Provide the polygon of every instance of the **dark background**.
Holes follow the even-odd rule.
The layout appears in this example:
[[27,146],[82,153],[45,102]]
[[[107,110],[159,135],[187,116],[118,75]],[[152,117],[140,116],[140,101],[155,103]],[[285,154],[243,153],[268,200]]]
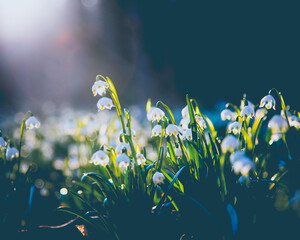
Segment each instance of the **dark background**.
[[[91,87],[97,74],[109,76],[115,83],[123,105],[139,104],[144,107],[147,99],[162,100],[172,106],[184,106],[185,94],[197,99],[204,108],[213,108],[219,100],[230,101],[237,104],[245,92],[250,101],[256,103],[274,87],[281,91],[287,103],[294,109],[300,109],[298,97],[299,67],[299,3],[283,1],[210,1],[162,0],[143,1],[137,0],[93,0],[71,1],[66,0],[59,13],[55,8],[49,21],[40,20],[41,25],[30,32],[30,26],[27,34],[17,32],[12,38],[0,37],[0,92],[1,108],[10,111],[34,109],[42,108],[44,103],[62,106],[96,109],[96,99],[92,96]],[[24,28],[23,23],[30,19],[27,14],[20,22],[19,29]],[[18,20],[21,14],[15,15],[13,10],[11,16]],[[2,26],[10,26],[9,18]],[[51,7],[43,10],[51,13]],[[39,15],[34,21],[39,23]]]

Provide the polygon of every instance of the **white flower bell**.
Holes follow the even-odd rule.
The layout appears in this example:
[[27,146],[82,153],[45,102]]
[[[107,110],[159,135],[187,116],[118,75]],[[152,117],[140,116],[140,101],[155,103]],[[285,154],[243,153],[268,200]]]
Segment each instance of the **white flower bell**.
[[287,131],[288,129],[288,124],[286,119],[280,115],[274,115],[270,120],[268,123],[268,127],[272,130],[273,134],[274,132],[278,132],[282,133]]
[[191,141],[192,139],[192,130],[190,129],[186,129],[188,130],[185,130],[183,134],[182,139],[185,140]]
[[228,131],[233,133],[235,135],[239,133],[240,133],[242,125],[238,122],[236,121],[231,123],[228,125]]
[[188,128],[188,126],[190,122],[190,118],[188,117],[184,117],[186,118],[182,118],[179,125],[181,126],[183,130],[189,129]]
[[299,118],[295,115],[288,117],[289,122],[290,126],[295,127],[297,129],[299,129],[300,127],[300,122]]
[[15,158],[19,157],[19,152],[16,148],[8,146],[6,152],[6,159],[9,160],[13,160],[11,159]]
[[200,115],[195,115],[195,119],[197,123],[200,127],[202,130],[206,128],[207,128],[206,123],[203,117],[199,116]]
[[99,99],[97,103],[98,111],[106,109],[110,109],[109,110],[113,107],[114,107],[113,102],[110,98],[104,97],[103,97]]
[[121,142],[120,145],[119,143],[115,149],[116,154],[119,155],[123,153],[123,149],[125,149],[125,153],[129,156],[131,155],[131,148],[129,144],[124,142]]
[[7,144],[3,137],[0,137],[0,149],[2,149],[2,150],[6,148]]
[[252,107],[248,105],[249,106],[245,106],[240,113],[241,118],[244,120],[249,118],[253,118],[254,116],[254,108],[252,108]]
[[260,106],[258,107],[264,107],[268,109],[274,108],[272,109],[276,110],[275,109],[276,102],[273,96],[272,95],[268,95],[264,97],[263,97],[260,102]]
[[106,81],[98,80],[97,82],[96,80],[92,87],[92,91],[94,96],[96,96],[98,93],[101,97],[102,96],[106,93],[106,90],[109,86],[107,82]]
[[188,105],[186,105],[182,110],[181,112],[182,116],[182,118],[189,118],[189,112]]
[[247,156],[246,156],[244,152],[240,151],[238,151],[235,155],[234,160],[231,159],[231,162],[233,166],[233,171],[234,169],[235,174],[241,174],[244,176],[248,176],[251,169],[252,171],[255,167],[254,162]]
[[33,116],[29,117],[25,122],[25,124],[27,129],[38,128],[40,127],[40,122]]
[[224,109],[221,113],[221,120],[225,121],[226,120],[230,120],[234,121],[237,117],[239,115],[235,112],[232,112],[232,111],[228,109]]
[[152,107],[149,112],[149,118],[147,119],[151,119],[152,122],[157,121],[159,122],[165,115],[164,110],[163,112],[160,108]]
[[161,136],[162,134],[162,129],[161,125],[158,125],[154,126],[152,130],[151,137]]
[[138,165],[145,164],[146,163],[146,159],[144,155],[141,153],[137,153],[139,154],[136,154],[137,163]]
[[179,134],[179,130],[177,126],[173,124],[169,124],[166,129],[165,137],[173,135],[176,136]]
[[121,168],[121,169],[125,169],[129,166],[130,162],[130,158],[125,154],[121,153],[123,154],[118,155],[115,160],[117,166]]
[[163,182],[165,178],[165,176],[160,172],[156,172],[153,176],[153,181],[155,186],[157,186],[159,184],[163,183]]
[[108,156],[104,151],[100,150],[94,153],[90,162],[90,163],[94,163],[96,165],[100,165],[104,166],[104,167],[108,165],[109,161],[109,157]]
[[223,140],[221,144],[222,151],[224,152],[231,151],[229,152],[234,152],[234,151],[239,149],[240,145],[240,143],[238,139],[234,136],[233,135],[230,135],[226,136]]

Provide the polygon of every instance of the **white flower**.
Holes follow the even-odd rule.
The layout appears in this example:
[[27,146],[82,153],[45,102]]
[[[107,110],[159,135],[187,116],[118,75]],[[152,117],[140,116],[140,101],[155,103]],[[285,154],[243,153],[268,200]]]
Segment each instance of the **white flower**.
[[267,112],[266,108],[258,108],[255,113],[255,118],[261,118],[265,117],[268,111]]
[[268,127],[272,130],[273,134],[275,132],[286,132],[288,129],[288,125],[287,120],[280,115],[274,115],[270,120],[268,123]]
[[253,108],[250,106],[245,106],[242,110],[240,114],[240,115],[242,118],[244,120],[248,118],[252,118],[254,115],[254,108]]
[[151,137],[161,136],[162,134],[162,129],[161,125],[158,125],[154,126],[152,130]]
[[131,149],[129,144],[124,142],[121,142],[120,145],[119,143],[115,149],[116,154],[119,155],[123,153],[123,149],[127,150],[124,152],[128,155],[131,155]]
[[188,117],[184,117],[186,118],[182,118],[179,125],[183,128],[182,129],[186,130],[187,128],[188,130],[188,126],[190,122],[190,118]]
[[233,135],[229,135],[227,136],[226,136],[223,140],[221,144],[222,151],[224,152],[231,151],[229,152],[234,152],[234,151],[239,149],[240,143],[238,139],[234,136]]
[[2,149],[6,148],[7,144],[5,140],[4,141],[3,137],[0,137],[0,149],[4,150]]
[[298,117],[294,115],[289,117],[288,118],[290,126],[292,126],[296,128],[297,129],[299,129],[300,127],[300,121]]
[[101,165],[105,167],[107,164],[108,166],[109,161],[109,157],[108,156],[104,151],[100,150],[94,153],[90,162],[90,163],[94,163],[96,165]]
[[99,99],[97,103],[98,111],[106,109],[110,109],[109,110],[113,107],[114,107],[113,102],[110,98],[104,97],[103,97]]
[[176,136],[179,134],[179,130],[177,126],[173,124],[169,124],[166,129],[165,137],[173,135]]
[[185,130],[183,134],[182,139],[185,140],[191,141],[192,139],[192,130],[190,129],[186,129],[188,130]]
[[182,109],[181,113],[183,118],[189,118],[189,112],[188,105],[187,105]]
[[29,117],[25,122],[26,128],[29,129],[27,128],[31,129],[35,127],[35,128],[39,128],[40,126],[40,122],[33,116]]
[[148,120],[149,119],[151,119],[152,122],[156,121],[160,121],[165,115],[165,114],[160,108],[152,107],[149,112],[148,114],[149,114]]
[[[136,134],[135,130],[131,129],[131,134],[134,138],[136,135]],[[129,135],[129,128],[127,127],[125,128],[126,132],[126,135]],[[121,129],[119,134],[121,134],[119,135],[123,134],[123,130]]]
[[13,147],[8,146],[7,148],[6,155],[6,159],[11,160],[14,158],[15,158],[19,157],[19,153],[17,149]]
[[206,123],[203,117],[199,116],[200,115],[195,115],[195,119],[197,123],[200,127],[202,129],[207,128]]
[[221,113],[221,120],[225,121],[226,120],[230,120],[234,121],[237,117],[239,115],[235,112],[232,112],[232,111],[228,109],[224,109]]
[[238,159],[242,158],[245,154],[245,152],[243,151],[237,151],[233,152],[230,156],[230,160],[231,164],[235,164],[233,163]]
[[153,181],[155,186],[157,186],[159,184],[163,183],[163,182],[165,178],[165,176],[160,172],[156,172],[153,176]]
[[118,155],[115,160],[116,164],[116,166],[117,166],[123,169],[128,167],[130,163],[130,159],[127,155],[122,153],[123,154]]
[[138,165],[145,164],[146,163],[146,159],[144,155],[140,153],[138,153],[137,155],[136,153],[137,163]]
[[247,156],[242,152],[237,152],[239,153],[235,156],[235,160],[232,163],[235,174],[239,174],[240,172],[243,176],[247,176],[248,175],[250,170],[254,169],[255,166],[253,161]]
[[[255,108],[255,106],[251,101],[247,100],[248,106],[253,107],[251,108]],[[242,110],[245,106],[245,102],[243,99],[241,102],[240,109]]]
[[272,109],[276,110],[275,109],[276,102],[273,96],[272,95],[268,95],[264,97],[263,97],[260,102],[260,106],[258,107],[266,107],[268,109],[274,108]]
[[102,96],[103,95],[106,93],[106,90],[109,86],[107,82],[100,80],[99,81],[95,81],[95,82],[92,87],[92,91],[94,96],[96,96],[98,94]]
[[240,133],[242,125],[238,122],[236,121],[231,123],[228,125],[228,131],[233,133],[235,135],[239,133]]

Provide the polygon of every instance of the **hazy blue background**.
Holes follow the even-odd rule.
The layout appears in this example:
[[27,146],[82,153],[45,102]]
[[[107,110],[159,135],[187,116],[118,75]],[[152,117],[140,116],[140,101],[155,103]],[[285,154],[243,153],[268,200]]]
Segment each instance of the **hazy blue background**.
[[138,104],[144,106],[148,97],[156,101],[161,99],[171,106],[176,104],[183,106],[186,92],[195,98],[206,108],[213,108],[220,99],[237,103],[242,97],[243,93],[247,93],[249,99],[257,103],[273,86],[279,89],[292,108],[300,109],[300,102],[298,98],[300,72],[299,4],[289,2],[269,1],[213,1],[157,0],[148,1],[136,0],[77,0],[53,0],[49,1],[31,0],[0,0],[0,97],[2,113],[9,112],[45,109],[55,106],[70,106],[75,108],[96,109],[97,98],[92,96],[91,87],[98,73],[109,76],[115,83],[123,105]]

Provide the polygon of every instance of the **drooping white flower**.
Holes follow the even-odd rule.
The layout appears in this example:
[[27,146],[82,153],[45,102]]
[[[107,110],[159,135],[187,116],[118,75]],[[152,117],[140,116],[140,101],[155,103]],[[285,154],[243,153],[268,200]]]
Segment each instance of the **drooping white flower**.
[[152,107],[149,112],[148,115],[149,113],[149,118],[147,119],[151,119],[152,122],[157,121],[159,122],[165,115],[164,110],[163,112],[160,108]]
[[25,124],[27,129],[38,128],[40,127],[40,122],[33,116],[29,117],[25,122]]
[[177,126],[173,124],[169,124],[166,129],[165,137],[173,135],[176,136],[179,134],[179,130]]
[[192,139],[192,130],[190,129],[186,129],[188,130],[185,130],[183,134],[182,139],[185,140],[191,141]]
[[7,145],[7,144],[3,137],[0,137],[0,149],[5,149]]
[[129,144],[124,142],[121,142],[120,145],[119,143],[115,149],[115,153],[118,155],[122,154],[123,153],[123,149],[127,150],[125,152],[125,153],[130,156],[131,154],[131,148]]
[[94,96],[96,96],[98,93],[101,97],[102,96],[106,93],[106,90],[109,86],[107,82],[100,80],[96,81],[95,81],[92,87],[92,91]]
[[295,115],[288,117],[289,122],[290,126],[292,126],[296,128],[297,129],[299,129],[300,127],[300,119]]
[[255,166],[253,161],[241,151],[240,151],[235,155],[234,159],[235,157],[234,161],[230,161],[232,162],[233,169],[236,175],[237,174],[243,174],[241,175],[246,176],[249,174],[250,170],[254,169]]
[[249,106],[245,106],[240,113],[240,115],[243,120],[254,117],[254,108],[252,108],[252,107],[248,105]]
[[165,178],[165,176],[160,172],[156,172],[153,176],[153,181],[155,186],[157,186],[159,184],[163,183],[163,182]]
[[184,117],[186,118],[182,118],[179,125],[181,126],[183,130],[189,129],[188,128],[188,126],[190,122],[190,118],[188,117]]
[[275,109],[276,102],[273,96],[271,95],[266,95],[266,96],[262,98],[260,102],[260,106],[258,107],[264,107],[268,109],[274,108],[272,109],[276,110]]
[[233,135],[229,135],[227,136],[226,136],[223,140],[221,144],[222,151],[224,152],[231,151],[229,152],[234,152],[234,151],[239,149],[240,143],[238,139],[234,136]]
[[221,113],[221,120],[225,121],[226,120],[230,120],[234,121],[237,117],[239,115],[235,112],[232,112],[232,111],[228,109],[224,109]]
[[110,98],[104,97],[103,97],[99,99],[97,103],[98,111],[106,109],[110,109],[109,110],[113,107],[114,107],[113,102]]
[[197,123],[200,127],[202,129],[203,129],[207,128],[206,123],[203,117],[198,115],[195,115],[195,119]]
[[145,164],[146,163],[146,159],[144,155],[140,153],[139,153],[137,154],[136,155],[137,163],[138,165]]
[[243,151],[237,151],[233,152],[230,156],[230,160],[231,164],[235,164],[233,163],[238,159],[242,158],[245,154],[245,152]]
[[158,125],[154,126],[152,130],[151,137],[161,136],[162,134],[162,129],[161,125]]
[[13,160],[11,159],[15,158],[19,157],[19,152],[16,148],[8,146],[6,152],[6,159],[9,160]]
[[96,152],[92,155],[92,158],[90,162],[90,163],[94,163],[96,165],[100,165],[104,166],[104,167],[108,165],[109,161],[109,157],[108,156],[104,151],[100,150]]
[[124,169],[125,167],[125,169],[129,166],[130,162],[130,157],[129,159],[128,155],[121,153],[121,154],[117,156],[115,160],[116,164],[116,166],[121,167],[119,168]]
[[188,105],[186,105],[182,110],[181,112],[182,116],[182,118],[189,118],[189,112]]
[[[134,138],[136,135],[136,134],[135,130],[131,129],[131,134]],[[125,128],[126,132],[126,135],[129,135],[129,128],[127,127]],[[119,134],[121,134],[119,135],[123,134],[123,130],[121,129]]]
[[270,120],[268,123],[268,127],[272,130],[273,134],[275,132],[280,132],[282,133],[287,131],[288,129],[288,124],[286,119],[280,115],[274,115]]
[[[248,106],[252,107],[254,110],[255,106],[251,101],[247,100]],[[240,109],[242,110],[246,105],[245,106],[245,102],[243,99],[241,102]]]
[[261,118],[265,117],[268,111],[267,112],[266,108],[258,108],[255,113],[255,118]]
[[228,125],[228,131],[233,133],[235,135],[239,133],[240,133],[242,125],[238,122],[236,121],[231,123]]

